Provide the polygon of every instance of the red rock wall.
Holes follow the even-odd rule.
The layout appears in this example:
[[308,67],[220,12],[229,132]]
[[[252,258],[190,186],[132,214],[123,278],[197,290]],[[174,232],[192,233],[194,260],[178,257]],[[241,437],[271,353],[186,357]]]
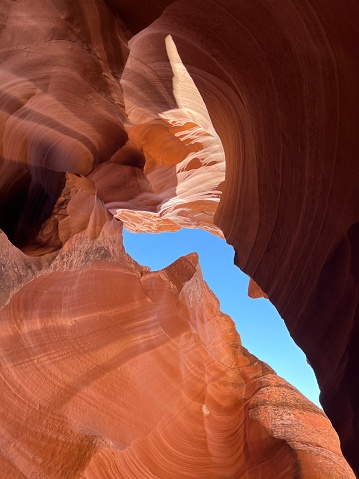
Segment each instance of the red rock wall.
[[1,50],[0,57],[1,63],[0,176],[1,195],[0,202],[1,227],[17,245],[23,246],[32,241],[45,218],[51,213],[64,185],[64,171],[87,175],[100,163],[106,160],[124,144],[127,138],[122,126],[124,117],[122,93],[118,83],[128,52],[125,36],[120,27],[119,22],[104,3],[88,2],[53,2],[42,0],[36,3],[36,8],[25,0],[17,2],[1,2],[1,18],[3,25],[0,35]]
[[[254,279],[258,286],[274,303],[317,374],[323,406],[341,437],[342,450],[356,471],[359,427],[357,378],[359,197],[357,147],[359,59],[357,53],[358,2],[337,2],[285,0],[279,4],[263,0],[257,2],[235,1],[155,1],[142,8],[139,2],[65,1],[40,0],[36,5],[22,0],[1,2],[0,61],[0,225],[12,243],[32,258],[27,257],[2,237],[3,302],[13,295],[15,317],[7,305],[3,312],[5,395],[3,399],[4,441],[2,450],[4,469],[9,477],[21,477],[32,463],[32,473],[45,477],[68,477],[69,471],[108,475],[130,477],[141,474],[128,457],[125,467],[109,443],[99,446],[94,437],[110,437],[85,423],[75,423],[83,404],[67,412],[64,400],[46,422],[41,416],[54,398],[87,387],[88,370],[78,367],[79,379],[66,362],[66,347],[55,348],[56,339],[45,340],[40,333],[59,331],[59,345],[69,333],[61,322],[63,300],[67,312],[80,303],[67,287],[86,265],[86,251],[104,237],[115,234],[101,230],[114,213],[134,229],[173,230],[186,225],[200,227],[221,235],[236,248],[236,263]],[[224,464],[239,477],[281,477],[273,461],[259,465],[276,450],[287,477],[324,477],[317,460],[309,460],[306,452],[272,423],[277,409],[259,412],[260,425],[243,409],[247,403],[241,398],[241,421],[248,429],[241,455],[230,448],[234,463],[229,466],[220,450],[206,454],[205,478],[217,473]],[[37,404],[32,384],[42,380],[42,371],[35,364],[50,353],[48,392]],[[46,307],[42,292],[56,279],[59,292],[68,277],[66,289]],[[81,261],[74,252],[74,236],[87,237]],[[152,473],[169,477],[169,458],[151,468]],[[91,341],[80,347],[78,360],[91,354]],[[30,458],[41,449],[39,442],[49,444],[38,463]],[[89,261],[109,258],[101,246]],[[185,447],[188,427],[175,429]],[[338,477],[351,477],[338,458]],[[106,265],[105,273],[93,279],[100,285],[110,273]],[[301,413],[303,428],[316,420]],[[180,57],[176,58],[168,44],[170,34]],[[18,420],[22,404],[26,404],[25,422]],[[183,461],[183,477],[191,477],[188,463]],[[138,393],[129,391],[128,404],[133,404]],[[12,341],[23,360],[11,355]],[[224,438],[217,429],[205,437]],[[49,281],[43,286],[38,283],[46,271]],[[49,439],[48,432],[57,424],[60,429]],[[148,29],[144,29],[168,6],[167,10]],[[332,438],[327,449],[338,453]],[[102,356],[91,362],[101,368]],[[61,382],[61,369],[70,382]],[[203,444],[203,426],[197,436]],[[31,383],[22,388],[23,376]],[[30,431],[36,431],[36,440],[30,439]],[[195,456],[187,450],[193,467]],[[243,459],[248,470],[239,469]],[[199,414],[196,409],[188,417]]]
[[2,244],[18,270],[37,266],[33,274],[0,312],[1,376],[0,398],[1,448],[0,465],[7,479],[39,477],[44,478],[127,478],[140,477],[193,478],[244,477],[249,479],[270,478],[301,478],[320,479],[332,475],[341,479],[355,478],[340,453],[338,438],[324,413],[245,349],[231,319],[220,312],[218,302],[202,278],[196,254],[181,258],[164,270],[153,273],[133,262],[123,250],[120,221],[104,222],[101,234],[95,239],[90,237],[91,227],[73,236],[56,256],[51,253],[38,258],[23,256],[1,235]]
[[172,76],[163,46],[166,35],[171,33],[182,59],[203,97],[215,127],[222,141],[226,157],[226,179],[215,221],[236,251],[236,264],[254,279],[277,307],[294,339],[305,352],[316,373],[322,391],[321,401],[340,435],[344,452],[358,471],[357,455],[359,430],[356,344],[358,340],[358,253],[359,186],[357,133],[359,104],[356,85],[359,72],[357,21],[359,17],[358,2],[347,2],[345,8],[336,3],[284,1],[280,5],[267,2],[210,2],[204,9],[200,2],[178,2],[169,7],[159,20],[132,40],[130,57],[124,72],[125,80],[133,58],[145,58],[141,69],[130,76],[133,83],[138,75],[150,98],[149,105],[142,103],[142,108],[151,114],[172,108],[173,98],[160,93],[151,83],[156,72],[169,84]]

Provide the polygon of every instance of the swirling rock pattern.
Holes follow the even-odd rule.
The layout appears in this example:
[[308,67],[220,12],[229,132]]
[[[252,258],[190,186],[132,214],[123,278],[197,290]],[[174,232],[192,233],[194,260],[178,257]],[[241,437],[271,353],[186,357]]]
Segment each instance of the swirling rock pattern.
[[[225,238],[236,250],[235,262],[251,277],[250,296],[269,296],[315,370],[322,393],[320,401],[339,434],[343,452],[358,473],[359,424],[357,374],[358,366],[358,291],[359,197],[357,147],[359,58],[357,54],[359,7],[355,0],[342,4],[320,0],[246,1],[160,0],[151,2],[112,0],[40,0],[36,2],[3,0],[0,6],[0,222],[1,268],[2,401],[1,463],[7,477],[267,477],[352,477],[339,452],[327,420],[287,386],[243,350],[230,322],[212,305],[216,302],[203,284],[194,257],[183,259],[163,272],[149,273],[130,260],[120,247],[120,223],[110,221],[113,214],[134,231],[172,231],[184,226],[200,227]],[[207,305],[194,298],[190,288],[199,282]],[[123,396],[120,413],[113,404],[120,391]],[[121,339],[115,331],[121,316]],[[124,293],[127,280],[132,296]],[[141,423],[140,407],[147,411]],[[209,321],[203,308],[212,310]]]
[[[218,302],[202,278],[196,253],[182,258],[162,271],[151,272],[132,261],[122,248],[120,222],[104,223],[103,232],[95,239],[89,237],[90,228],[73,236],[54,260],[44,254],[42,267],[10,300],[0,313],[1,333],[1,386],[0,390],[1,466],[5,478],[112,478],[193,477],[200,478],[239,477],[312,478],[333,477],[346,479],[354,476],[341,455],[338,439],[324,413],[244,348],[230,318],[220,312]],[[24,256],[23,261],[39,261]]]
[[[343,451],[358,472],[359,402],[356,371],[358,363],[358,258],[359,190],[357,129],[359,105],[358,89],[354,86],[359,79],[358,33],[352,19],[359,19],[358,2],[348,1],[345,9],[320,1],[285,1],[278,4],[264,0],[258,2],[210,1],[204,9],[201,2],[182,1],[173,3],[158,20],[130,41],[130,55],[123,74],[124,96],[131,96],[130,115],[140,112],[137,122],[173,108],[174,96],[160,90],[153,79],[160,76],[165,84],[170,84],[173,75],[164,45],[168,32],[172,36],[183,62],[205,101],[214,126],[222,142],[226,158],[226,179],[215,222],[222,230],[227,241],[235,247],[235,263],[252,278],[276,306],[294,339],[306,354],[317,375],[323,406],[340,435]],[[141,100],[140,88],[146,91],[148,102]],[[131,78],[131,88],[127,90],[126,79]]]

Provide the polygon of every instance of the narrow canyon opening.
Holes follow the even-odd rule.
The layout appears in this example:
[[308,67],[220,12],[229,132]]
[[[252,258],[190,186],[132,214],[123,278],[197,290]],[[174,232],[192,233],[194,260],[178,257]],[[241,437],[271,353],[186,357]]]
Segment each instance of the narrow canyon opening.
[[134,259],[142,265],[150,267],[153,272],[165,268],[182,256],[195,252],[199,255],[199,261],[202,271],[203,277],[220,302],[221,311],[231,317],[241,338],[243,346],[260,359],[268,364],[281,376],[319,407],[319,388],[313,371],[307,361],[303,352],[294,342],[277,310],[269,300],[264,298],[253,299],[248,296],[248,289],[249,277],[233,264],[234,251],[232,247],[219,237],[202,230],[184,228],[177,232],[152,234],[148,233],[130,233],[124,228],[123,232],[124,246],[127,253]]

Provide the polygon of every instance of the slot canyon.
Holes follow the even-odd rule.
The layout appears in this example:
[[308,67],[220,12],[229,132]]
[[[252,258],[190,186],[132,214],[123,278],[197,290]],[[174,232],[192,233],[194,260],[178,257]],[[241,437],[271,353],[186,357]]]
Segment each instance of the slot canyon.
[[[6,479],[353,479],[359,476],[359,140],[359,3],[355,0],[190,0],[1,0],[0,13],[0,477]],[[132,232],[162,233],[197,227],[226,240],[235,249],[234,263],[251,278],[248,293],[252,298],[265,297],[275,305],[294,341],[303,351],[317,378],[323,411],[244,347],[232,319],[221,311],[219,302],[204,280],[196,251],[155,272],[137,263],[123,248],[123,227]]]

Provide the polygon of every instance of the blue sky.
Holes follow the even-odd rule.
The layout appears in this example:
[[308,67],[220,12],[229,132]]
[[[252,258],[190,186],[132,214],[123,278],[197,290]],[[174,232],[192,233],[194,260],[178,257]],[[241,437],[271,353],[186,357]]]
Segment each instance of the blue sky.
[[148,266],[154,271],[164,268],[180,257],[194,251],[198,253],[204,279],[219,299],[222,311],[230,316],[234,321],[242,340],[242,344],[253,354],[270,365],[275,371],[298,389],[313,402],[319,406],[319,391],[313,371],[306,361],[304,353],[295,345],[287,330],[283,321],[274,307],[269,300],[261,299],[254,300],[248,297],[247,292],[249,278],[233,264],[234,250],[225,241],[202,230],[183,229],[175,233],[147,234],[132,234],[124,230],[124,242],[126,251],[140,264]]

